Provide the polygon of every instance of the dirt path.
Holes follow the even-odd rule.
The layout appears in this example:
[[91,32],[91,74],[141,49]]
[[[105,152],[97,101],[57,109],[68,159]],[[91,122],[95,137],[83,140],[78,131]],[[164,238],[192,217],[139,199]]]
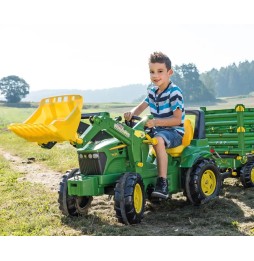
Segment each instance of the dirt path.
[[19,180],[44,184],[48,187],[53,191],[57,191],[58,189],[59,183],[62,177],[63,173],[57,172],[50,169],[49,169],[41,164],[37,163],[35,158],[29,158],[25,160],[16,155],[14,155],[0,147],[0,153],[5,159],[9,161],[10,164],[12,169],[21,173],[26,174]]

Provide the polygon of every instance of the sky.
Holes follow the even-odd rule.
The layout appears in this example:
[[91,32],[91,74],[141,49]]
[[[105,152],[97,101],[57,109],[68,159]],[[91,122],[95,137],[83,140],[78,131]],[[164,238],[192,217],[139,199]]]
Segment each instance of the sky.
[[86,1],[74,0],[70,1],[62,0],[41,1],[21,0],[1,0],[0,5],[0,79],[10,75],[16,75],[24,79],[30,86],[30,91],[49,89],[99,89],[117,87],[130,84],[149,84],[148,56],[155,51],[162,51],[170,57],[173,66],[185,63],[195,63],[200,73],[216,68],[224,67],[234,63],[254,60],[254,21],[250,6],[251,2],[247,0],[237,1],[211,1],[179,1],[162,0],[150,1],[128,0]]

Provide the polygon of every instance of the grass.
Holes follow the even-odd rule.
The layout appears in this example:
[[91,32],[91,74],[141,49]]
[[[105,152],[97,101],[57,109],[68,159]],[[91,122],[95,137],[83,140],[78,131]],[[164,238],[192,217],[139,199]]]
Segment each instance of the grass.
[[47,149],[43,149],[35,143],[30,143],[16,136],[8,131],[2,131],[0,135],[0,146],[6,150],[9,151],[15,155],[18,155],[25,159],[31,158],[35,158],[36,162],[39,162],[55,170],[63,173],[67,170],[78,166],[78,161],[76,153],[76,149],[68,143],[62,143],[55,145],[52,149],[48,150]]
[[0,114],[0,129],[6,128],[8,124],[12,123],[13,122],[22,122],[26,119],[33,113],[35,109],[33,108],[24,108],[24,109],[8,107],[0,106],[1,113]]
[[59,235],[63,234],[63,227],[61,223],[61,215],[57,208],[57,197],[56,193],[49,192],[42,185],[34,184],[27,182],[19,182],[18,180],[22,175],[11,170],[9,163],[0,156],[0,195],[1,193],[0,202],[0,236],[7,235],[19,236],[32,235]]

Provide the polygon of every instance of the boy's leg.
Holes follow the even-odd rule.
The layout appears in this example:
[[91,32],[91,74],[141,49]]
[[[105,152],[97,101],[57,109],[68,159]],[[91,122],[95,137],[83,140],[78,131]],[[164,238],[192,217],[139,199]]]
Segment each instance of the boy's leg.
[[165,143],[163,138],[161,137],[157,137],[158,141],[158,144],[154,146],[154,147],[156,154],[157,163],[158,169],[158,177],[155,189],[152,193],[153,198],[154,197],[158,197],[162,198],[167,199],[169,195],[168,192],[167,170],[168,160],[168,156],[166,152]]
[[156,154],[158,170],[158,177],[156,185],[154,192],[152,192],[152,196],[155,197],[160,197],[166,199],[167,199],[169,195],[168,192],[168,184],[167,175],[168,169],[167,171],[168,165],[168,156],[166,152],[166,146],[167,148],[179,146],[182,142],[182,137],[181,135],[176,132],[178,131],[171,129],[173,130],[158,130],[155,136],[158,140],[158,144],[154,146],[154,147]]
[[158,141],[158,144],[154,146],[154,147],[156,154],[158,170],[158,177],[168,178],[167,177],[167,172],[168,160],[168,156],[166,152],[165,143],[163,138],[161,137],[156,137]]

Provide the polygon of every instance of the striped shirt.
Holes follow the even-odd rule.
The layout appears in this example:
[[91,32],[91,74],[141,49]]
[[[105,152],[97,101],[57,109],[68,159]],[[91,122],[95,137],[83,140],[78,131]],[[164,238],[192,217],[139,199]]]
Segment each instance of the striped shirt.
[[181,134],[183,135],[184,133],[184,129],[183,125],[185,116],[184,101],[181,89],[177,86],[171,82],[167,88],[162,92],[159,94],[157,94],[159,88],[157,86],[153,85],[148,89],[148,95],[145,99],[144,102],[145,102],[149,105],[151,114],[153,115],[155,119],[158,118],[169,118],[173,116],[173,112],[178,108],[181,109],[182,113],[182,117],[181,124],[180,126],[164,127],[165,129],[169,129],[173,127]]

